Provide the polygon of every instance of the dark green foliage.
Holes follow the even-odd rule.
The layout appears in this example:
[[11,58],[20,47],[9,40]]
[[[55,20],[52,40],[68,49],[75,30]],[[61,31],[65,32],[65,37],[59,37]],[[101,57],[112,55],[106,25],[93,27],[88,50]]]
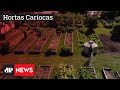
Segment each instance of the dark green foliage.
[[100,20],[102,24],[103,24],[105,28],[112,28],[113,26],[113,24],[108,20]]
[[111,39],[115,41],[119,41],[120,43],[120,24],[116,25],[115,25],[111,33],[112,33]]
[[84,25],[88,28],[89,28],[93,29],[97,27],[97,18],[93,17],[87,17],[84,22]]
[[89,70],[84,68],[81,68],[79,74],[79,79],[96,79],[95,75],[93,74],[94,73]]
[[56,71],[55,79],[75,79],[76,70],[75,69],[73,66],[73,65],[62,64],[62,62],[59,66],[59,67]]
[[10,47],[8,42],[6,42],[2,44],[1,45],[0,53],[3,54],[8,54],[10,51]]
[[46,56],[55,55],[56,53],[57,52],[53,52],[53,51],[50,47],[45,53]]
[[101,18],[106,20],[107,19],[112,20],[117,16],[119,15],[119,11],[103,11],[101,14]]
[[61,48],[60,56],[70,56],[74,54],[72,53],[70,48]]

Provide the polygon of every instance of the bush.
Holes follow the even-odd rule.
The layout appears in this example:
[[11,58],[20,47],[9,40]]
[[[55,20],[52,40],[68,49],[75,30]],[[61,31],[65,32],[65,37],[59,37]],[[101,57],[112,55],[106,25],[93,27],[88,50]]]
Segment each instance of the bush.
[[120,43],[120,24],[117,24],[117,26],[116,24],[111,32],[112,34],[111,39],[115,41],[119,41]]
[[10,47],[8,42],[6,42],[2,44],[1,47],[0,53],[3,54],[8,54],[10,51]]
[[61,48],[60,56],[70,56],[74,54],[72,53],[70,48]]
[[75,79],[76,70],[74,69],[73,65],[62,64],[62,62],[59,66],[59,67],[56,72],[55,79]]
[[45,53],[46,56],[55,55],[56,53],[57,52],[53,52],[53,51],[50,47]]
[[88,70],[84,68],[81,68],[79,74],[79,79],[96,79],[95,75],[91,72]]

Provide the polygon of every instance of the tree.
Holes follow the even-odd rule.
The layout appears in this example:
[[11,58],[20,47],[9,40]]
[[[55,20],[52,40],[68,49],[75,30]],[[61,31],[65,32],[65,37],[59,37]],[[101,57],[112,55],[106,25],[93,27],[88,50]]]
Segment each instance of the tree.
[[115,41],[119,41],[120,43],[120,24],[116,24],[118,25],[115,25],[111,33],[112,33],[111,39]]
[[94,32],[93,28],[94,30],[97,26],[97,19],[94,17],[88,17],[84,20],[84,24],[88,29],[86,33],[86,34],[90,34],[94,33]]

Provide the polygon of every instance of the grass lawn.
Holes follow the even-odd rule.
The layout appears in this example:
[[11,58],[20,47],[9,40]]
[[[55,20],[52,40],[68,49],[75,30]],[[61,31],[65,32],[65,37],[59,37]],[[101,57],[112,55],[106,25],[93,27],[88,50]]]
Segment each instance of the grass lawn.
[[101,22],[99,20],[98,22],[98,28],[95,29],[96,34],[99,36],[100,34],[104,34],[108,36],[111,36],[110,30],[111,32],[112,28],[111,29],[105,28]]

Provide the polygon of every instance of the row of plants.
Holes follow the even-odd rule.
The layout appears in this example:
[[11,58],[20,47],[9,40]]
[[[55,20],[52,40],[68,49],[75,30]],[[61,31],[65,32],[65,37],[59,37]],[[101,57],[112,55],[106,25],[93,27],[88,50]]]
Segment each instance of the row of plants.
[[48,56],[51,55],[55,55],[57,53],[57,49],[61,38],[62,34],[61,32],[55,32],[51,41],[48,49],[45,54]]
[[12,49],[14,47],[20,42],[24,39],[24,34],[23,33],[20,35],[15,39],[11,41],[13,42],[10,43],[10,48]]
[[86,35],[85,34],[80,32],[81,31],[77,31],[78,43],[79,46],[82,47],[84,46],[84,44],[87,40],[86,39]]
[[64,45],[63,48],[61,48],[60,56],[68,56],[73,55],[73,32],[66,32],[64,41]]
[[[22,30],[16,30],[20,32],[16,33],[16,35],[12,37],[11,37],[12,40],[10,40],[10,47],[11,47],[11,51],[14,48],[14,50],[19,43],[27,39],[27,37],[32,33],[32,30],[27,30],[27,31],[24,30],[24,31],[22,32]],[[21,38],[21,41],[20,38]],[[14,33],[14,32],[13,32]],[[13,38],[13,39],[12,38]],[[19,39],[19,40],[18,40]]]
[[17,53],[24,53],[25,51],[34,39],[36,34],[36,32],[35,32],[27,38],[18,48],[13,52]]
[[114,25],[106,20],[102,20],[104,19],[100,20],[102,24],[103,24],[105,28],[112,28],[113,26]]
[[1,34],[0,37],[1,39],[0,40],[7,40],[5,41],[9,40],[9,41],[15,36],[20,33],[22,32],[19,30],[13,30],[13,31],[7,34]]
[[44,31],[41,35],[41,36],[37,42],[36,42],[34,46],[30,51],[30,53],[40,53],[42,49],[47,41],[51,33],[51,31],[49,30]]

